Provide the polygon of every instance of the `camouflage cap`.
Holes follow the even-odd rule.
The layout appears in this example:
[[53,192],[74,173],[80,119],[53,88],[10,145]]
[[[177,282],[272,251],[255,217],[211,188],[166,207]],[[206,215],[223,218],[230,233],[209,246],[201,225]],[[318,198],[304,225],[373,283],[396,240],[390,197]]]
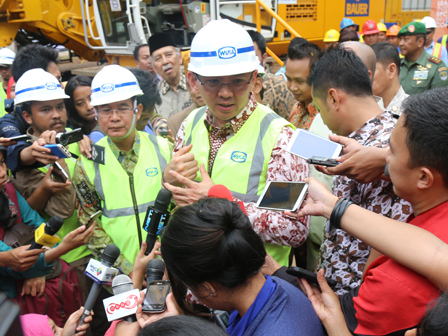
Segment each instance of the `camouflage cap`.
[[420,22],[412,22],[410,23],[409,23],[403,27],[401,29],[397,35],[397,37],[421,34],[425,34],[426,36],[426,25]]

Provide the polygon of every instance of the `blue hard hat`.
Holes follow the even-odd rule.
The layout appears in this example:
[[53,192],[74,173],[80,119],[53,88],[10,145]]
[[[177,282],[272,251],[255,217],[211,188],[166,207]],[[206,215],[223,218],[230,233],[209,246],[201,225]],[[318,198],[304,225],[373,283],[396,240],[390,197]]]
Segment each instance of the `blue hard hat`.
[[349,18],[343,18],[340,24],[340,28],[341,32],[344,28],[351,26],[355,26],[355,24],[353,20]]

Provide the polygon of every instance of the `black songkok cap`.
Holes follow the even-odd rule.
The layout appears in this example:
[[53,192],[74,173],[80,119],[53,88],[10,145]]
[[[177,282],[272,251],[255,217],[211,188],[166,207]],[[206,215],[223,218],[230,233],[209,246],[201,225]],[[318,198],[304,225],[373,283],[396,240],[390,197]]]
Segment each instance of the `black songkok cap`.
[[150,53],[151,55],[157,50],[164,47],[169,46],[177,47],[177,46],[173,38],[170,34],[166,33],[156,33],[151,36],[148,40],[148,44],[150,49]]

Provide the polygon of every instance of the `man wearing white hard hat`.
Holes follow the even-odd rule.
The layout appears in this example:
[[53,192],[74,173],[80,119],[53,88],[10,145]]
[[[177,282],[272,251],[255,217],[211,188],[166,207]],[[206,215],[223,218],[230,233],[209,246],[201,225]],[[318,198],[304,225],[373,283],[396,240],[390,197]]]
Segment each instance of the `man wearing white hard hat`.
[[[266,243],[267,251],[282,265],[287,265],[290,248],[304,244],[308,233],[309,219],[305,218],[297,221],[283,215],[282,211],[273,211],[256,208],[256,203],[267,181],[303,181],[309,174],[309,167],[305,161],[285,151],[286,146],[293,135],[294,127],[270,109],[256,102],[252,90],[256,78],[259,61],[255,53],[253,43],[248,33],[240,26],[227,20],[218,20],[210,22],[198,32],[192,41],[188,79],[193,91],[200,93],[207,105],[193,111],[182,124],[177,135],[177,140],[173,157],[163,175],[166,188],[171,191],[179,206],[190,204],[207,195],[210,188],[215,184],[223,184],[230,190],[234,198],[244,202],[245,209],[256,231]],[[202,181],[197,183],[191,180]]]
[[0,74],[2,78],[2,86],[0,89],[0,118],[6,113],[4,104],[4,100],[7,99],[7,95],[8,83],[12,76],[11,70],[11,66],[13,63],[15,57],[15,53],[11,50],[7,48],[2,48],[0,51]]
[[161,137],[136,130],[136,124],[141,115],[143,106],[137,103],[137,97],[143,94],[133,73],[127,69],[116,65],[108,65],[96,74],[92,82],[91,105],[95,107],[99,123],[106,136],[95,144],[104,147],[104,163],[97,162],[81,157],[77,160],[73,182],[78,193],[77,207],[79,223],[85,225],[96,211],[102,210],[101,219],[95,220],[97,226],[93,236],[87,245],[96,258],[100,259],[105,246],[112,243],[119,247],[121,254],[115,265],[128,275],[132,271],[134,261],[147,234],[142,228],[148,206],[153,204],[161,187],[162,173],[170,159],[171,152],[167,140]]
[[[67,116],[64,103],[64,99],[68,98],[56,77],[42,69],[31,69],[24,73],[17,82],[15,104],[21,106],[24,119],[30,126],[26,133],[32,137],[32,145],[22,150],[21,155],[38,157],[46,162],[47,166],[40,168],[26,167],[15,174],[12,180],[17,191],[25,198],[32,208],[40,212],[47,220],[50,216],[59,215],[64,219],[64,223],[58,234],[61,238],[78,227],[78,223],[75,208],[76,191],[70,180],[73,175],[75,164],[73,159],[61,159],[53,155],[51,150],[42,146],[56,143],[55,137],[57,133],[66,131]],[[71,263],[91,254],[84,245],[60,257],[67,262]],[[78,143],[68,145],[68,149],[72,154],[80,155]],[[69,177],[65,182],[61,172],[57,171],[58,167],[53,166],[56,161]]]
[[426,37],[425,49],[427,53],[440,59],[446,64],[448,64],[448,54],[446,49],[441,44],[434,41],[434,36],[437,25],[435,19],[426,15],[421,21],[425,26],[427,30]]

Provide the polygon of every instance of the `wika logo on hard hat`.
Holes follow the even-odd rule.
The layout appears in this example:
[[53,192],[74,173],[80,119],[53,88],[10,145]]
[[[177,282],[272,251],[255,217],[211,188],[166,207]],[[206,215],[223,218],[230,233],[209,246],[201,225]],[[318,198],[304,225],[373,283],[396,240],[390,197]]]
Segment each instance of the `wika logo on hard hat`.
[[237,151],[233,151],[231,155],[231,160],[235,161],[233,162],[241,163],[245,162],[247,159],[247,154],[243,152]]
[[104,92],[110,92],[114,90],[114,88],[115,88],[113,83],[107,83],[102,85],[101,86],[101,91]]
[[221,48],[218,50],[218,54],[219,58],[225,59],[229,59],[235,57],[236,55],[236,50],[234,47],[228,46],[226,47]]
[[57,84],[52,82],[49,82],[45,84],[45,87],[49,90],[53,90],[57,89]]

